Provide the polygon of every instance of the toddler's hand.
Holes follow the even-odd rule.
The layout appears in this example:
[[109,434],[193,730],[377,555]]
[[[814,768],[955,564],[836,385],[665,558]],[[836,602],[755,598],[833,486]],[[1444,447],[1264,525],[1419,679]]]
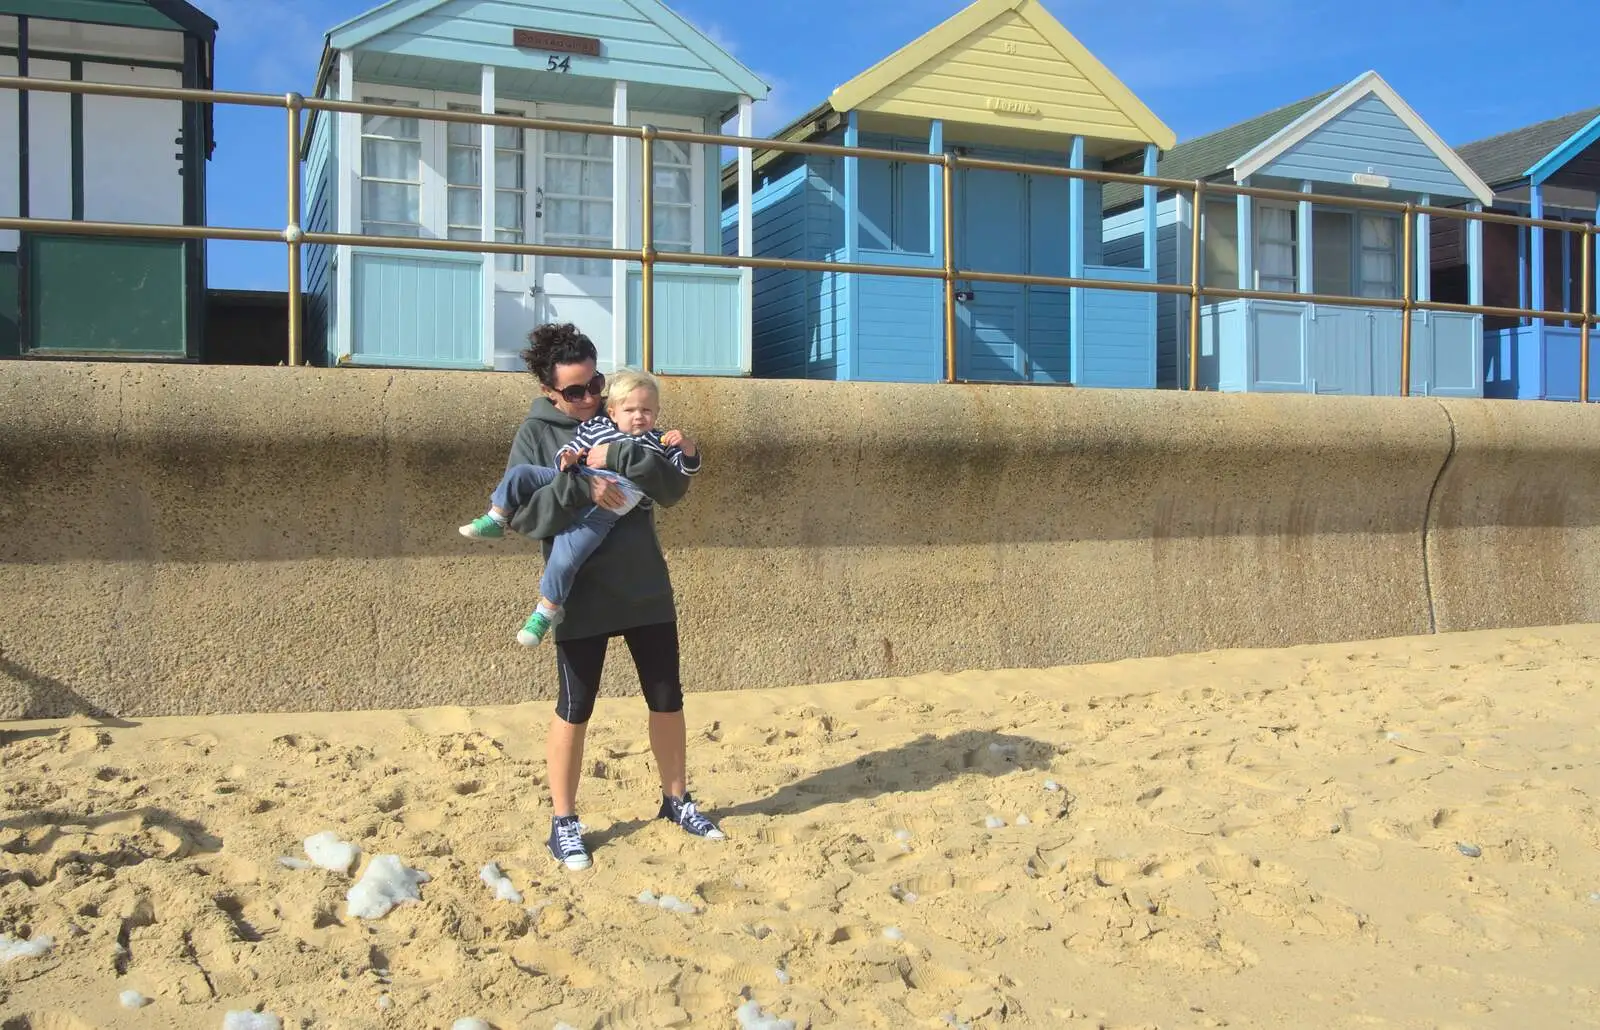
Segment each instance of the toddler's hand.
[[679,447],[686,456],[695,457],[697,450],[697,445],[693,438],[679,430],[675,429],[663,434],[662,442],[665,447]]
[[566,451],[561,453],[558,457],[558,467],[560,471],[565,471],[582,462],[582,456],[578,453],[570,451]]

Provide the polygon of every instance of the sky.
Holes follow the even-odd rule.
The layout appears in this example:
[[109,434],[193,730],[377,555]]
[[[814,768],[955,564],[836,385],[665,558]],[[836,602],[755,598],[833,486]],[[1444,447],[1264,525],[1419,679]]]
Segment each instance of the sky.
[[[1048,9],[1184,141],[1339,85],[1374,69],[1452,146],[1600,104],[1593,52],[1585,56],[1574,44],[1600,37],[1600,5],[1589,0],[1523,0],[1511,14],[1502,2],[1466,0],[1043,0]],[[839,85],[960,10],[964,0],[672,0],[670,6],[732,53],[773,87],[770,99],[756,105],[757,133],[771,133],[827,97]],[[216,87],[223,90],[311,93],[326,30],[377,5],[378,0],[196,0],[218,23]],[[216,114],[217,144],[209,175],[209,219],[212,225],[279,228],[286,223],[285,119],[281,111],[219,107]],[[209,249],[212,288],[283,290],[287,257],[282,246],[212,242]]]

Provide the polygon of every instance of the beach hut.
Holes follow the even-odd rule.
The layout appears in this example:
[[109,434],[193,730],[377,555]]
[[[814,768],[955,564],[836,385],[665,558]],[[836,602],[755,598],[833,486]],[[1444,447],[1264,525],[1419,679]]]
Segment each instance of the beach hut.
[[[328,32],[316,95],[425,111],[459,109],[550,119],[719,133],[730,116],[751,133],[751,105],[769,92],[754,74],[658,0],[619,0],[577,5],[560,0],[484,3],[477,0],[391,0]],[[641,143],[601,135],[444,123],[398,111],[393,114],[312,116],[303,155],[306,229],[379,236],[638,249],[641,245]],[[604,370],[641,361],[641,266],[607,260],[493,255],[343,245],[307,248],[306,273],[307,338],[335,364],[514,370],[530,329],[545,321],[572,321],[596,341]],[[663,264],[655,274],[655,370],[666,373],[741,374],[749,370],[748,275],[737,269]],[[717,251],[719,151],[712,147],[657,140],[653,142],[653,244],[661,252]]]
[[[1428,204],[1488,204],[1493,193],[1377,73],[1369,71],[1343,86],[1180,145],[1164,155],[1157,172],[1164,177],[1218,181],[1298,192]],[[1203,300],[1198,381],[1202,389],[1396,395],[1400,388],[1402,314],[1385,307],[1318,304],[1286,298]],[[1399,214],[1312,203],[1214,195],[1206,201],[1201,274],[1203,285],[1222,288],[1387,299],[1401,298],[1403,233]],[[1480,317],[1419,311],[1412,314],[1411,393],[1446,396],[1481,396],[1483,385]],[[1157,213],[1157,258],[1161,282],[1190,281],[1192,200],[1181,191],[1164,196]],[[1159,303],[1158,352],[1162,386],[1188,384],[1189,299],[1163,296]],[[1115,185],[1106,187],[1108,249],[1139,240],[1144,218],[1131,210],[1139,201],[1127,187]],[[1416,268],[1428,269],[1428,217],[1418,216]],[[1415,276],[1416,300],[1428,298],[1427,276]]]
[[[1600,108],[1591,108],[1460,146],[1459,154],[1495,191],[1494,211],[1579,224],[1595,221],[1600,200]],[[1480,229],[1483,273],[1481,283],[1466,276],[1466,249],[1472,237],[1456,220],[1437,219],[1433,231],[1433,274],[1436,296],[1442,300],[1499,307],[1578,312],[1581,305],[1581,234],[1489,222]],[[1485,317],[1485,393],[1498,398],[1578,400],[1580,329],[1575,321]],[[1591,361],[1589,398],[1600,399],[1600,367]]]
[[[1059,167],[1153,169],[1158,149],[1172,144],[1172,132],[1036,0],[980,0],[836,89],[829,98],[778,134],[779,138],[937,155],[946,153]],[[755,373],[763,377],[937,382],[946,376],[942,284],[939,280],[763,269],[755,275]],[[755,154],[754,235],[759,256],[935,268],[944,266],[943,171],[923,163],[768,152]],[[1155,384],[1153,294],[968,281],[960,281],[955,376],[965,380],[1135,387]],[[1102,247],[1099,184],[1044,175],[966,168],[953,177],[955,262],[962,270],[1154,282],[1150,254],[1138,248],[1113,256]],[[723,170],[723,251],[733,253],[737,237],[736,164]]]
[[[205,224],[206,167],[213,148],[211,107],[174,101],[0,90],[0,212],[12,217],[168,225]],[[0,231],[0,355],[108,358],[198,359],[206,305],[204,242]],[[0,0],[0,74],[140,86],[212,88],[215,21],[183,0]]]

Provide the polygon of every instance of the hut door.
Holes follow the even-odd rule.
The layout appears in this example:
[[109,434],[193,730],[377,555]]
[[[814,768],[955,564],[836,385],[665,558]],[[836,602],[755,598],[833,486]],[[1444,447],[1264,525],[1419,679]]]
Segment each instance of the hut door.
[[[559,132],[540,132],[536,173],[532,178],[534,219],[536,242],[553,245],[607,248],[611,246],[613,190],[612,140],[609,136]],[[569,258],[535,258],[533,290],[538,322],[571,322],[596,342],[602,353],[608,353],[612,330],[612,262],[605,259]]]
[[[983,170],[961,171],[956,249],[958,266],[974,271],[1020,273],[1026,271],[1025,184],[1021,174]],[[1025,380],[1029,375],[1024,345],[1026,291],[1021,285],[965,281],[957,285],[963,299],[958,312],[958,376],[969,380],[1009,382]]]

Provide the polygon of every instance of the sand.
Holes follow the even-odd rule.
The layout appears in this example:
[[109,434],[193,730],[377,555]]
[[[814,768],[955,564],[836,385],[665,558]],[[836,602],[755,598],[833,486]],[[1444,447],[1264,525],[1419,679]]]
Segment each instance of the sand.
[[[288,1027],[446,1027],[466,1016],[498,1028],[734,1026],[742,995],[803,1027],[1600,1027],[1600,819],[1597,815],[1600,627],[1583,626],[1182,657],[1043,671],[991,671],[690,698],[692,785],[732,838],[708,844],[652,819],[658,801],[640,701],[601,702],[582,797],[595,868],[568,874],[543,852],[549,812],[541,789],[545,703],[496,709],[5,724],[0,749],[0,933],[56,941],[48,954],[0,963],[0,1025],[9,1030],[131,1027],[220,1028],[227,1011],[270,1011]],[[377,855],[429,874],[414,902],[367,922],[346,916],[346,892]],[[279,864],[322,830],[361,847],[350,874]],[[523,900],[499,900],[479,873],[496,862]],[[639,901],[644,891],[685,901],[693,914]],[[153,999],[135,1011],[118,1001],[130,989]]]

